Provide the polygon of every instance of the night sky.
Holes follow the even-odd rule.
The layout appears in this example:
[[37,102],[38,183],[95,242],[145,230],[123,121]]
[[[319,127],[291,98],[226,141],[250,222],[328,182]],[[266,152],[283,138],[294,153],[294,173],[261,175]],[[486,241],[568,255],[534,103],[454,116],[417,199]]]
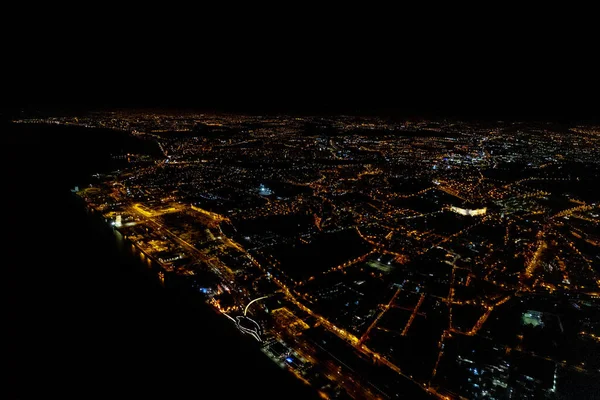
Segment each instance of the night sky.
[[187,108],[218,111],[353,114],[367,113],[406,116],[506,119],[598,120],[600,107],[597,94],[599,89],[592,39],[588,33],[549,21],[546,27],[532,26],[526,32],[505,20],[481,20],[475,27],[447,20],[438,32],[427,25],[414,24],[394,32],[371,31],[363,35],[364,26],[341,32],[331,28],[334,34],[323,37],[307,25],[290,38],[279,31],[253,27],[226,34],[221,30],[177,36],[167,35],[167,27],[149,34],[147,30],[123,36],[107,29],[88,35],[93,29],[88,27],[82,34],[88,41],[77,41],[80,31],[55,27],[31,42],[14,39],[9,45],[15,55],[4,74],[3,105],[9,108],[76,110],[93,108],[140,107]]

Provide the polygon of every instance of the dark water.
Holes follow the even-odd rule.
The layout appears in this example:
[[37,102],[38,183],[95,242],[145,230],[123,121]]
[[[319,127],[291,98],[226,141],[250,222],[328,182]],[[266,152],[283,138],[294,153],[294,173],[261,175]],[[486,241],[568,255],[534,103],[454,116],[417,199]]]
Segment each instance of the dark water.
[[8,398],[88,398],[92,397],[235,398],[279,399],[284,398],[313,398],[314,393],[267,359],[249,338],[244,337],[227,321],[205,306],[196,306],[158,285],[157,281],[143,271],[144,266],[128,247],[119,242],[113,233],[88,215],[67,190],[74,178],[83,177],[85,170],[95,168],[80,154],[69,159],[69,153],[90,151],[84,142],[59,140],[38,134],[29,136],[26,131],[3,127],[4,138],[10,134],[7,170],[11,173],[6,182],[8,204],[2,229],[8,238],[3,256],[3,284],[8,294],[7,311],[3,318],[8,370]]

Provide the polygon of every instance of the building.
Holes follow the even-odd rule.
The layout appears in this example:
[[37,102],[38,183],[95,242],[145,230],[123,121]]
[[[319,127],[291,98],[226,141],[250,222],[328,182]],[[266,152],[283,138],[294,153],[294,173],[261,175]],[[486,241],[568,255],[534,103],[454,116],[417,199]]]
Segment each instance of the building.
[[476,216],[485,215],[487,211],[487,207],[485,207],[477,209],[468,209],[460,208],[455,206],[451,206],[450,209],[454,212],[462,215],[469,216]]

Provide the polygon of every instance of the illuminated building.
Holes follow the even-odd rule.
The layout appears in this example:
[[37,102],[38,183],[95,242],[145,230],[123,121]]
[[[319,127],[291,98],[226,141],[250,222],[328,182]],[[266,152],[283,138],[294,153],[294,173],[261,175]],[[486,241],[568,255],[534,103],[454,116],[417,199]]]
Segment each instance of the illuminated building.
[[259,188],[259,194],[265,196],[271,195],[273,192],[263,184],[261,184]]
[[465,209],[454,206],[451,206],[450,209],[454,212],[462,215],[469,216],[476,216],[485,215],[487,211],[486,207],[479,209]]

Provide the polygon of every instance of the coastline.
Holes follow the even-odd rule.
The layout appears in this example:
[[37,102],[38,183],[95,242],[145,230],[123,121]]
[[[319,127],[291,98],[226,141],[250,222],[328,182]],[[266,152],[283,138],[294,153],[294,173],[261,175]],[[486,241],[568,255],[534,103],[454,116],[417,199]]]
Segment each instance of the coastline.
[[[273,386],[274,390],[281,385],[285,387],[294,387],[299,396],[287,394],[287,398],[318,399],[316,390],[309,386],[286,368],[282,368],[276,363],[262,350],[262,346],[251,337],[244,334],[235,325],[230,322],[200,294],[192,295],[183,291],[160,280],[159,273],[164,271],[156,258],[145,251],[118,229],[110,224],[107,219],[102,216],[101,212],[87,206],[86,201],[74,193],[70,196],[77,201],[73,206],[80,208],[92,222],[96,226],[111,236],[114,241],[114,248],[120,248],[120,252],[130,257],[134,264],[127,267],[133,267],[133,271],[123,271],[150,283],[157,292],[175,300],[177,304],[182,306],[198,324],[208,327],[218,336],[227,338],[228,342],[220,345],[229,345],[234,340],[236,348],[243,348],[244,357],[252,363],[252,367],[260,370],[268,370],[270,374],[281,375]],[[210,348],[211,353],[218,353],[221,349],[215,348]],[[177,310],[172,310],[177,314]],[[272,398],[268,396],[264,398]]]

